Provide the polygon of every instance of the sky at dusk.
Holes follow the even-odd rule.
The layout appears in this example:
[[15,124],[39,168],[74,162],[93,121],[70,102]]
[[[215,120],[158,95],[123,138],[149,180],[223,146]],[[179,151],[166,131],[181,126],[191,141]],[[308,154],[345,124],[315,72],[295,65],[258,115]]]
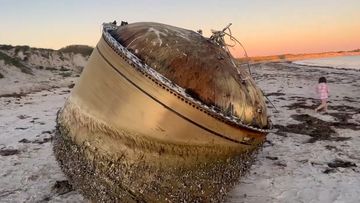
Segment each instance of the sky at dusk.
[[[162,0],[119,0],[115,1],[105,0],[63,0],[59,1],[53,0],[0,0],[0,44],[27,45],[34,47],[58,49],[71,44],[83,44],[95,46],[101,35],[101,23],[106,22],[124,20],[130,22],[158,22],[194,30],[202,29],[205,36],[210,36],[210,29],[219,30],[229,23],[232,23],[231,29],[234,36],[242,42],[250,56],[267,55],[291,53],[309,53],[330,51],[351,50],[360,48],[360,0],[226,0],[208,0],[200,1],[182,0],[178,1]],[[243,52],[238,47],[233,52],[235,56],[243,56]]]

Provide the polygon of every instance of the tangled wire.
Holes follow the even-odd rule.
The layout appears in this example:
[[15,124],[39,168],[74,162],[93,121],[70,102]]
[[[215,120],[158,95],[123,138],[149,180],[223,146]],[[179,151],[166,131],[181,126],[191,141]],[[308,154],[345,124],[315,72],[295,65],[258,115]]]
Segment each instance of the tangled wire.
[[[220,31],[211,30],[212,34],[210,37],[210,40],[214,43],[223,48],[229,55],[230,53],[228,47],[234,47],[236,44],[237,43],[241,46],[244,52],[245,57],[247,62],[248,70],[251,76],[250,64],[249,63],[249,58],[246,50],[242,43],[238,40],[232,35],[230,27],[232,24],[233,23],[229,23],[227,26]],[[235,43],[233,44],[227,44],[225,41],[225,36],[229,36],[230,40]],[[235,64],[234,61],[233,63]],[[236,64],[235,66],[237,67]],[[226,32],[227,31],[229,32]]]
[[[238,40],[232,35],[230,27],[232,24],[233,23],[229,23],[225,28],[220,31],[211,30],[212,34],[210,37],[210,40],[214,43],[221,47],[230,55],[230,51],[229,51],[228,47],[234,47],[236,44],[237,43],[241,46],[244,52],[244,56],[245,56],[249,73],[252,78],[252,76],[250,68],[249,58],[246,50],[242,43]],[[225,36],[229,36],[230,40],[235,43],[233,44],[227,44],[225,41]],[[269,102],[275,109],[278,113],[278,111],[274,105],[268,97],[262,92],[265,97]],[[231,60],[233,64],[236,68],[239,75],[240,75],[240,72],[237,65],[234,63],[232,59]]]

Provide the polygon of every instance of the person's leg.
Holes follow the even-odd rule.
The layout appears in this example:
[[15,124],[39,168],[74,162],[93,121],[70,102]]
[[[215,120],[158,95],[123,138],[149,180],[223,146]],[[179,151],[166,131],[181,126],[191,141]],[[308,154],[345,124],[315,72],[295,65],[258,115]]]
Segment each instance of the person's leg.
[[324,108],[323,101],[315,110],[315,112],[317,112],[323,108]]
[[321,110],[322,109],[324,109],[325,113],[327,110],[327,103],[326,99],[322,99],[321,102],[321,103],[315,110],[315,112],[317,112]]
[[324,107],[324,111],[327,112],[328,108],[327,100],[325,98],[324,100],[323,98],[322,103]]

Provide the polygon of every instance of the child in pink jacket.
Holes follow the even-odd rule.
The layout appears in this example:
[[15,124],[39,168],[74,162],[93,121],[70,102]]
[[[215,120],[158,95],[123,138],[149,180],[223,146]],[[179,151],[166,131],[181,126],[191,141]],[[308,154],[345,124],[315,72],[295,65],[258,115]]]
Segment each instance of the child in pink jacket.
[[329,90],[327,84],[326,78],[325,77],[321,77],[320,76],[319,81],[316,91],[317,89],[317,92],[321,101],[321,103],[315,110],[315,112],[317,112],[322,109],[326,112],[328,107],[327,101],[329,94]]

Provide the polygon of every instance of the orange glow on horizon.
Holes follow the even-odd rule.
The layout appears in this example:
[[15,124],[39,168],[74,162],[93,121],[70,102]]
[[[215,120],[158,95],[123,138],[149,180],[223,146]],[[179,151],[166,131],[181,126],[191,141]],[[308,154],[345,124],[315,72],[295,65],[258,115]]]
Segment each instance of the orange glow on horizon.
[[[289,29],[281,28],[273,27],[272,30],[265,32],[260,32],[263,30],[258,30],[251,35],[245,36],[240,41],[244,44],[249,56],[259,56],[272,55],[289,54],[312,53],[335,51],[348,51],[360,48],[360,22],[347,22],[336,26],[331,24],[325,25],[314,25],[302,27],[295,29],[293,27],[289,27]],[[231,49],[232,53],[235,57],[243,57],[244,53],[240,46]],[[237,33],[234,30],[233,33]]]

